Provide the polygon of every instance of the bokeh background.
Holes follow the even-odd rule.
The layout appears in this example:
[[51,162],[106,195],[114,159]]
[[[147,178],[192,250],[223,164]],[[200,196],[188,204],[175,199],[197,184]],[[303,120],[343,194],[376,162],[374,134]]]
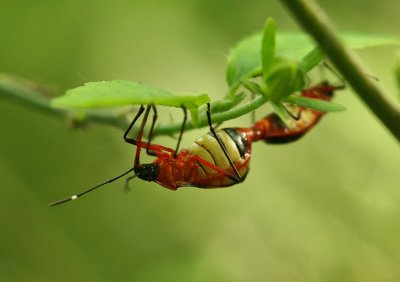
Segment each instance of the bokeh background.
[[[123,142],[121,130],[94,124],[82,130],[70,129],[67,124],[0,99],[0,281],[394,281],[400,281],[400,157],[398,144],[353,94],[347,90],[338,93],[336,101],[347,106],[347,112],[327,114],[315,130],[298,142],[285,146],[254,144],[251,171],[244,183],[228,189],[206,190],[189,188],[173,192],[151,183],[136,180],[131,183],[131,193],[123,193],[123,181],[116,182],[78,201],[55,208],[47,207],[49,202],[83,190],[121,173],[133,164],[133,147]],[[221,98],[226,90],[225,77],[226,55],[230,47],[244,36],[260,29],[269,15],[275,18],[280,30],[299,30],[294,21],[277,1],[238,0],[146,1],[116,0],[112,1],[44,0],[28,1],[0,0],[0,71],[12,73],[53,87],[60,93],[89,81],[120,79],[134,80],[177,93],[208,92],[213,99]],[[324,1],[320,2],[340,30],[399,34],[399,1]],[[371,76],[377,77],[384,88],[398,101],[393,74],[395,46],[387,46],[357,52],[369,67]],[[207,129],[185,134],[183,145],[187,146]],[[248,126],[251,120],[244,116],[225,125]],[[166,110],[166,121],[171,113],[177,121],[181,116],[180,110]],[[173,147],[176,140],[160,137],[157,142]],[[265,114],[262,109],[257,112],[258,118]]]

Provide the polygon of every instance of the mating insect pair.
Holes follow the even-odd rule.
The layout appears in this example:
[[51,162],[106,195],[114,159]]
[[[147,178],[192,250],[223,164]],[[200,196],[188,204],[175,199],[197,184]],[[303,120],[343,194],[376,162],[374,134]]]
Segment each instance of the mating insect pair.
[[[184,130],[186,121],[186,110],[184,109],[184,117],[176,149],[172,149],[161,145],[151,143],[154,127],[157,117],[157,112],[154,105],[142,106],[130,124],[124,135],[124,140],[128,143],[136,146],[136,153],[133,167],[122,174],[90,189],[83,192],[50,204],[52,206],[61,204],[78,198],[91,191],[116,180],[132,172],[136,174],[126,179],[128,181],[135,177],[148,181],[153,181],[173,191],[180,187],[192,186],[202,188],[216,188],[230,186],[242,182],[245,178],[249,170],[252,142],[263,140],[268,143],[287,143],[297,140],[315,125],[322,116],[324,112],[302,107],[296,107],[298,117],[294,120],[294,124],[289,128],[282,121],[277,114],[273,113],[256,122],[251,128],[233,128],[213,129],[210,107],[208,103],[207,116],[210,132],[200,137],[186,149],[178,150]],[[334,86],[324,83],[314,87],[303,90],[300,96],[322,100],[330,100],[335,90],[343,88],[343,86]],[[154,114],[149,134],[148,141],[143,141],[143,132],[151,109]],[[130,131],[139,118],[144,113],[143,119],[136,139],[128,137]],[[157,157],[152,163],[146,164],[139,163],[142,149],[146,149],[147,154]]]

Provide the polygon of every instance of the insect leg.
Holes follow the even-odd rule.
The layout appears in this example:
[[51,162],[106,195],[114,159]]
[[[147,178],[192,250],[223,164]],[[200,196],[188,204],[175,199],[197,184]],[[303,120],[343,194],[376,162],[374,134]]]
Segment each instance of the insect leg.
[[[142,148],[146,148],[146,150],[151,149],[149,150],[153,151],[154,155],[158,156],[163,154],[162,150],[170,151],[174,151],[171,149],[160,145],[150,144],[150,141],[146,143],[142,142],[144,128],[147,122],[148,117],[150,110],[153,106],[154,105],[148,105],[146,108],[144,116],[138,134],[138,138],[137,140],[133,140],[135,145],[137,146],[136,149],[135,159],[134,164],[134,168],[136,168],[141,165],[140,164],[140,153]],[[155,122],[154,118],[152,122]],[[152,126],[154,127],[154,123]]]
[[214,170],[222,175],[227,177],[233,181],[238,183],[239,182],[240,182],[241,177],[238,178],[238,177],[227,172],[214,164],[209,162],[206,160],[205,160],[199,156],[195,155],[193,155],[193,159],[202,164]]
[[184,132],[187,119],[187,111],[185,107],[183,106],[181,106],[181,107],[183,111],[184,116],[183,117],[183,121],[182,123],[180,132],[176,148],[175,152],[173,156],[176,158],[178,152],[182,137]]
[[302,107],[301,107],[296,115],[293,114],[286,106],[282,104],[283,109],[288,113],[291,117],[292,118],[297,121],[299,121],[301,117],[301,113],[303,109]]
[[123,137],[125,141],[126,142],[131,144],[136,145],[136,140],[133,139],[128,137],[128,135],[133,126],[136,122],[137,120],[142,114],[145,109],[143,106],[142,104],[138,112],[134,118],[125,132]]
[[132,179],[136,178],[136,175],[132,175],[134,176],[131,176],[125,179],[124,192],[129,192],[130,190],[129,183]]
[[337,71],[332,68],[334,67],[332,67],[325,61],[324,60],[322,64],[340,81],[340,84],[334,88],[338,89],[342,89],[345,88],[345,82],[342,76],[339,75]]
[[[145,108],[142,104],[137,114],[132,121],[124,134],[124,141],[128,143],[137,146],[141,148],[147,149],[147,145],[145,144],[139,144],[138,140],[131,138],[128,137],[128,135],[134,125],[139,117],[140,117],[145,109]],[[152,137],[153,133],[152,132],[153,128],[150,131],[150,138],[148,144],[149,151],[166,151],[171,153],[174,154],[175,152],[173,149],[159,145],[154,144],[150,144]],[[153,110],[156,116],[155,119],[153,116],[153,120],[152,127],[154,127],[155,120],[157,119],[157,113],[155,108],[153,108]],[[152,155],[151,152],[150,155]],[[156,155],[158,154],[153,154]]]
[[154,151],[150,150],[149,150],[152,138],[153,138],[154,128],[156,121],[158,117],[156,106],[153,104],[152,103],[151,107],[153,110],[153,118],[149,134],[149,136],[146,148],[146,152],[148,155],[157,156],[157,155]]
[[[136,142],[137,147],[136,149],[136,153],[135,157],[134,166],[135,168],[139,166],[140,164],[140,156],[142,140],[144,128],[147,121],[148,116],[150,111],[151,106],[149,104],[146,108],[145,112],[140,129],[138,135],[138,139]],[[145,147],[148,147],[148,143],[147,146]],[[140,145],[137,145],[138,143]]]
[[236,176],[236,180],[238,183],[241,178],[241,176],[229,155],[228,154],[224,144],[223,143],[217,135],[212,125],[210,109],[210,103],[208,103],[207,106],[207,117],[210,130],[214,137],[217,141],[221,148],[228,161]]

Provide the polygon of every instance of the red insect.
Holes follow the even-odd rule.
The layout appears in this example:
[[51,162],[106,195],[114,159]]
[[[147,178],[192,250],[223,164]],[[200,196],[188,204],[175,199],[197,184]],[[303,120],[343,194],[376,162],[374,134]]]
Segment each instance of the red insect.
[[[124,134],[125,141],[136,146],[136,153],[133,168],[118,176],[79,194],[50,204],[52,206],[60,204],[76,199],[89,192],[99,187],[114,181],[134,171],[135,175],[128,178],[127,181],[135,177],[148,181],[153,181],[173,191],[180,187],[192,186],[202,188],[217,188],[230,186],[242,182],[245,178],[249,170],[252,143],[259,140],[263,140],[268,143],[288,143],[296,140],[302,136],[316,124],[324,113],[319,111],[301,107],[295,107],[298,117],[289,129],[274,112],[258,121],[250,128],[227,128],[215,130],[212,125],[209,103],[208,105],[207,115],[210,132],[200,137],[186,149],[178,151],[186,120],[186,110],[184,109],[184,118],[176,150],[164,146],[151,143],[154,127],[157,117],[157,112],[154,105],[149,105],[146,109],[142,106]],[[334,91],[344,87],[340,86],[333,86],[325,83],[302,91],[300,96],[323,100],[331,100]],[[142,141],[144,128],[152,108],[154,113],[148,141]],[[137,139],[133,139],[128,137],[130,131],[144,111],[144,115]],[[140,155],[143,148],[148,154],[157,157],[151,164],[140,164]]]
[[[318,123],[320,119],[325,113],[320,111],[302,107],[297,107],[299,118],[295,120],[293,125],[290,129],[284,124],[277,114],[273,113],[256,122],[252,128],[260,134],[262,139],[267,143],[287,143],[298,140],[300,138]],[[330,86],[327,82],[323,82],[322,84],[303,90],[300,96],[304,97],[328,101],[332,98],[335,90],[339,90],[344,88],[344,85],[336,86]]]

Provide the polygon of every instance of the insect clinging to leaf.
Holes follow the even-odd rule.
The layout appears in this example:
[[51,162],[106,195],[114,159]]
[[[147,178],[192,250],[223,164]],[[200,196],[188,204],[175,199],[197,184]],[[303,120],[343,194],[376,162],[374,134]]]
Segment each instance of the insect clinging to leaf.
[[[136,177],[146,181],[152,181],[166,188],[173,190],[189,186],[208,189],[232,186],[243,181],[249,172],[252,149],[252,143],[261,140],[267,143],[288,143],[297,140],[315,126],[324,113],[313,109],[293,105],[292,110],[297,117],[289,127],[274,113],[268,115],[255,123],[249,128],[230,128],[214,129],[210,109],[210,104],[207,104],[207,119],[210,132],[200,137],[186,149],[178,150],[184,132],[186,120],[186,109],[183,108],[184,116],[178,141],[175,149],[152,143],[157,115],[156,105],[141,106],[138,112],[125,132],[123,138],[128,143],[137,147],[133,167],[122,174],[83,192],[50,204],[52,207],[78,198],[102,186],[112,182],[132,172],[135,174],[126,179],[128,181]],[[343,88],[343,86],[333,86],[325,83],[303,90],[299,96],[327,101],[331,99],[335,90]],[[128,137],[130,132],[134,125],[143,114],[143,119],[136,139]],[[153,112],[153,117],[149,132],[148,141],[143,140],[144,129],[151,111]],[[155,157],[153,162],[145,164],[140,163],[141,150],[145,150],[147,154]]]

